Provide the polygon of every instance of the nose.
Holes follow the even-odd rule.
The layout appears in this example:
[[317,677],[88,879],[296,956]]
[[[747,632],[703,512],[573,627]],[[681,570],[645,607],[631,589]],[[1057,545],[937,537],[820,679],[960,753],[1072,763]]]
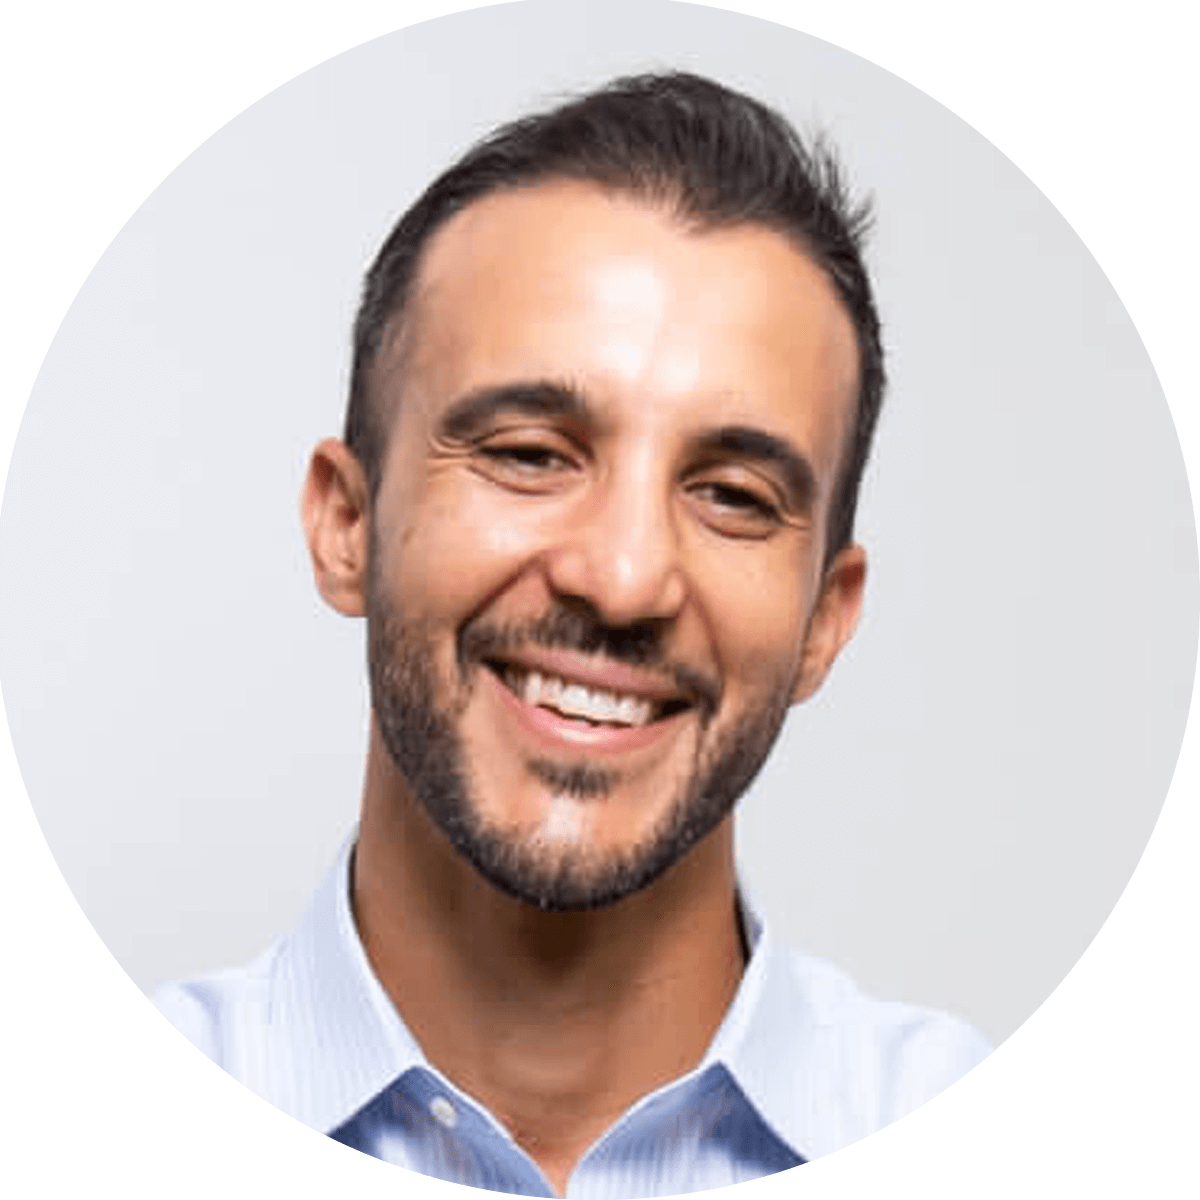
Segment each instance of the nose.
[[687,589],[678,529],[667,488],[640,473],[631,471],[623,478],[615,475],[596,483],[565,518],[561,534],[545,559],[548,583],[557,596],[583,599],[608,626],[619,627],[674,618],[685,604]]

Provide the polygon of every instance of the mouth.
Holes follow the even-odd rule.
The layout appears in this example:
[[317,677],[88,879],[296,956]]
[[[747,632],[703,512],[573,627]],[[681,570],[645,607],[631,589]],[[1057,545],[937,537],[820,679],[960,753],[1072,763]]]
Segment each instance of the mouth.
[[660,696],[601,687],[511,662],[485,659],[485,664],[497,677],[505,688],[528,706],[545,710],[558,717],[587,727],[617,729],[638,729],[663,721],[692,707],[692,701],[681,695]]

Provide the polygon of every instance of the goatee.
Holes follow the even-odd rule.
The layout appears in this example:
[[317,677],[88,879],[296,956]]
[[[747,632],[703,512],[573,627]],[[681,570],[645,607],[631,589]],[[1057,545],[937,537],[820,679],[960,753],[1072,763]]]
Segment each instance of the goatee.
[[[779,680],[760,705],[698,752],[691,773],[656,828],[637,846],[603,856],[571,839],[549,839],[485,822],[472,794],[471,771],[458,726],[489,655],[533,644],[602,655],[617,661],[655,667],[673,676],[693,700],[702,733],[710,728],[720,701],[720,687],[710,678],[664,659],[661,625],[651,622],[619,629],[605,626],[583,602],[562,602],[536,620],[517,627],[500,627],[477,618],[461,630],[456,644],[456,686],[440,685],[430,632],[417,622],[406,622],[383,596],[372,568],[368,593],[368,661],[373,711],[384,745],[416,798],[449,841],[493,885],[513,897],[547,911],[580,911],[607,907],[654,882],[728,815],[764,763],[788,712],[791,689]],[[583,763],[530,758],[525,767],[555,795],[579,802],[604,796],[620,784],[620,772]]]

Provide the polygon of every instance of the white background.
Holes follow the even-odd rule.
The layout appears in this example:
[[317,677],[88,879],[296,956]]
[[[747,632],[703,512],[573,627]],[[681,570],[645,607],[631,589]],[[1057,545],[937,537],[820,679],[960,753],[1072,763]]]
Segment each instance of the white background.
[[890,386],[856,521],[870,565],[863,621],[820,694],[792,712],[765,766],[737,807],[736,842],[741,880],[780,940],[838,964],[869,994],[955,1013],[998,1044],[1019,1027],[1071,969],[1111,911],[1145,847],[1169,786],[1188,714],[1196,654],[1200,572],[1185,462],[1151,361],[1109,280],[1062,215],[997,148],[930,96],[857,55],[769,21],[669,0],[529,0],[414,25],[318,64],[241,113],[185,158],[123,226],[77,295],[39,372],[10,462],[0,517],[0,687],[23,781],[56,864],[97,935],[142,990],[248,961],[297,921],[357,816],[368,710],[362,623],[334,615],[315,591],[295,506],[312,444],[340,425],[360,268],[428,178],[494,122],[631,70],[684,65],[777,104],[801,126],[830,129],[855,187],[873,192],[878,216],[867,252],[884,326]]

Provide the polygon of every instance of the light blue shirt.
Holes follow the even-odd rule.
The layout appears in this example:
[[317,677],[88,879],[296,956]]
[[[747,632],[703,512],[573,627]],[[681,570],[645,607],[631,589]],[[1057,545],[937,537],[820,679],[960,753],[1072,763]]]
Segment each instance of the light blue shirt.
[[[640,1099],[587,1150],[570,1177],[565,1195],[576,1200],[612,1200],[677,1194],[733,1184],[793,1167],[847,1145],[904,1115],[937,1094],[983,1059],[990,1049],[973,1028],[939,1013],[864,997],[837,968],[778,946],[763,923],[745,907],[751,956],[733,1003],[703,1060],[692,1072]],[[348,900],[352,836],[298,928],[248,967],[162,988],[154,1000],[161,1011],[197,1047],[257,1094],[303,1123],[375,1157],[426,1175],[495,1191],[538,1196],[556,1195],[539,1168],[488,1110],[457,1088],[429,1063],[367,963]]]

